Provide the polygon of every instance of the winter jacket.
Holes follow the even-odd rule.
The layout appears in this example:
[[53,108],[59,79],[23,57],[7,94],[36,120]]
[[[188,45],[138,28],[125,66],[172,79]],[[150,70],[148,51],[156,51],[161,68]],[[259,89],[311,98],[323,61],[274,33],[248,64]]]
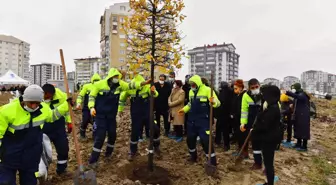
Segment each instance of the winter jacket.
[[224,121],[224,120],[227,121],[229,120],[230,116],[232,102],[233,92],[231,88],[227,85],[222,86],[220,91],[218,97],[221,103],[221,106],[217,109],[216,110],[218,113],[217,118]]
[[231,104],[230,114],[233,120],[233,125],[231,125],[235,128],[240,126],[241,110],[242,98],[246,91],[242,91],[239,95],[233,93],[232,95],[233,97]]
[[191,88],[189,83],[185,83],[182,88],[185,93],[185,96],[184,105],[187,105],[189,102],[189,92]]
[[164,82],[163,86],[158,82],[157,81],[154,85],[156,89],[159,94],[159,95],[155,100],[155,111],[160,112],[165,112],[169,110],[168,101],[168,99],[171,93],[172,88],[169,82]]
[[90,91],[91,91],[93,87],[93,83],[94,85],[95,81],[97,81],[101,80],[100,76],[98,74],[94,74],[91,78],[91,83],[85,84],[81,90],[77,98],[77,102],[78,104],[82,104],[83,99],[84,99],[83,106],[83,110],[86,109],[88,109],[88,102]]
[[179,115],[178,112],[180,110],[184,107],[185,93],[183,89],[181,88],[174,88],[172,91],[171,95],[169,97],[168,102],[170,109],[170,114],[169,118],[172,118],[172,120],[170,120],[173,125],[183,125],[185,120],[184,119],[184,115]]
[[265,87],[262,91],[264,101],[267,102],[267,106],[263,105],[263,110],[258,113],[256,122],[253,128],[252,133],[252,139],[256,141],[259,141],[263,143],[279,143],[281,140],[282,135],[281,128],[281,116],[279,104],[280,96],[280,91],[278,87],[276,86],[271,85],[266,87]]

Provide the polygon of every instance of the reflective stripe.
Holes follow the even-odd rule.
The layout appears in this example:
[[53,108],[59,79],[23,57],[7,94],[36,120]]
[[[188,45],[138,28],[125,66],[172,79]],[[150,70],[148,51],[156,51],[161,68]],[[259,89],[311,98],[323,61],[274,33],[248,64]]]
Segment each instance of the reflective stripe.
[[111,91],[109,90],[100,90],[99,93],[101,93],[102,92],[103,93],[107,93]]
[[95,101],[95,97],[91,96],[89,96],[89,101]]
[[136,87],[136,86],[135,82],[131,82],[133,83],[129,83],[129,89],[135,89]]
[[153,139],[154,142],[160,141],[160,138],[156,138],[158,139]]
[[101,153],[99,152],[102,152],[102,150],[98,149],[94,147],[93,146],[93,151]]
[[58,110],[59,109],[54,109],[53,112],[52,120],[55,121],[59,119],[57,118],[60,118],[62,116]]
[[248,115],[248,112],[241,112],[241,115]]
[[[28,123],[24,124],[18,125],[9,125],[9,128],[16,130],[21,130],[29,128],[30,124]],[[34,123],[33,121],[32,127],[36,127],[41,125],[44,124],[44,121],[35,121]]]
[[35,172],[34,174],[36,178],[39,177],[39,172]]
[[107,142],[107,147],[114,148],[114,145],[108,144]]
[[127,103],[123,101],[119,101],[119,105],[121,106],[125,106],[126,104]]
[[189,149],[189,152],[196,152],[196,149]]
[[248,105],[255,105],[255,103],[253,102],[248,102]]
[[154,150],[148,150],[148,152],[153,154],[154,152]]
[[136,145],[134,144],[138,144],[137,140],[136,142],[130,141],[130,143]]
[[262,151],[253,151],[253,154],[262,154]]
[[[214,153],[213,153],[209,156],[214,157],[217,155]],[[206,157],[208,157],[208,154],[206,154]]]
[[80,95],[78,95],[77,99],[82,99],[82,96]]
[[242,119],[247,118],[248,118],[248,115],[241,115],[241,117]]
[[56,164],[66,164],[67,162],[67,160],[61,160],[56,162],[58,163]]

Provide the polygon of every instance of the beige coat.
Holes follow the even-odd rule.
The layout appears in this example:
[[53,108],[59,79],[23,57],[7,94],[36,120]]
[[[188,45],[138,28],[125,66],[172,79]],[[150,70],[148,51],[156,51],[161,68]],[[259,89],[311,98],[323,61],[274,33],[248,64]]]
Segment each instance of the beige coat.
[[182,88],[174,88],[172,91],[172,92],[168,99],[168,104],[170,108],[170,117],[169,115],[170,120],[173,125],[184,125],[184,115],[180,115],[179,116],[178,111],[184,107],[185,93]]

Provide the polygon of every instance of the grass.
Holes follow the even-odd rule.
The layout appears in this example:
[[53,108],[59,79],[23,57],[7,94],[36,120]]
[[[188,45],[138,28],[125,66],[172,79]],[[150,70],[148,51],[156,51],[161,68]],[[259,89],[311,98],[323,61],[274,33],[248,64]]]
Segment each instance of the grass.
[[330,185],[327,180],[328,176],[333,175],[331,174],[336,174],[336,166],[333,164],[329,164],[327,159],[326,158],[318,157],[313,157],[312,162],[313,165],[308,173],[308,176],[311,181],[311,185]]

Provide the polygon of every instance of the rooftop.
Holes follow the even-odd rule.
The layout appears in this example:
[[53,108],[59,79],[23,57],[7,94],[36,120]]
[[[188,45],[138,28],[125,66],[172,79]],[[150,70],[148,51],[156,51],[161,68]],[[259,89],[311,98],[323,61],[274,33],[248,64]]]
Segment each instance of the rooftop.
[[74,59],[76,61],[91,60],[97,60],[102,58],[99,57],[90,57],[86,58],[82,58]]
[[31,64],[31,66],[35,66],[46,65],[57,65],[61,66],[61,64],[52,63],[48,63],[44,62],[46,63],[35,64]]
[[10,36],[6,35],[0,34],[0,41],[8,42],[18,44],[23,43],[27,43],[15,37],[8,35]]

